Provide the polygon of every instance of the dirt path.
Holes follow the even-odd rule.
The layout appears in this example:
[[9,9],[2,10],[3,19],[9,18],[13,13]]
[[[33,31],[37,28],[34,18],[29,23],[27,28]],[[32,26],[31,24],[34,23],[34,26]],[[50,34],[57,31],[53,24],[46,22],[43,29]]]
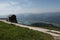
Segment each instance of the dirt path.
[[[13,24],[17,26],[28,28],[34,30],[36,30],[42,32],[49,34],[53,36],[55,40],[60,40],[60,31],[51,30],[43,28],[38,27],[40,28],[36,27],[34,27],[23,25],[15,23],[12,23]],[[4,20],[0,20],[1,21],[6,22],[4,23],[12,24],[10,23],[12,22],[8,22]]]

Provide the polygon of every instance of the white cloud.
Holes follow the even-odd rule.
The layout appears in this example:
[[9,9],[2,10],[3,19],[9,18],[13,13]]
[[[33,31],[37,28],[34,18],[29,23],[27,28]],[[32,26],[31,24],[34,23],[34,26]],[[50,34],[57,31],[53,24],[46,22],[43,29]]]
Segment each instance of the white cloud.
[[[13,2],[9,2],[11,3],[6,2],[8,3],[0,3],[0,15],[11,14],[15,14],[21,12],[19,10],[23,9],[18,5],[17,4],[19,3]],[[17,5],[17,6],[16,7],[16,5]]]
[[20,4],[19,2],[14,2],[12,1],[8,2],[0,3],[0,15],[11,14],[24,13],[28,13],[32,11],[32,10],[24,8],[25,7],[29,6],[27,7],[31,6],[31,2],[28,1],[30,0],[25,0],[25,3],[27,4],[22,3],[24,4]]
[[9,5],[9,4],[0,3],[0,10],[5,10]]

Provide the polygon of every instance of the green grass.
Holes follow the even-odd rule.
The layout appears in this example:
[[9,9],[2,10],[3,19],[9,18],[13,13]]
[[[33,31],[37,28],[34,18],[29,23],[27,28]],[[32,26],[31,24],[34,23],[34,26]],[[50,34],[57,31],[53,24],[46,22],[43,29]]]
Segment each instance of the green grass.
[[0,40],[53,40],[53,37],[51,35],[44,33],[32,30],[25,28],[23,28],[18,26],[12,25],[2,22],[0,22]]

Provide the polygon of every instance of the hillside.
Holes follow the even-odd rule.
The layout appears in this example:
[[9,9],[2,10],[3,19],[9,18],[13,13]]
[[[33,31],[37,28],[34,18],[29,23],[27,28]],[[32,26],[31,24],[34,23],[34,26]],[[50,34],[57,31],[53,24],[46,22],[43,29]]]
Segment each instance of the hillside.
[[53,40],[53,39],[51,35],[40,32],[28,29],[29,28],[25,28],[13,25],[8,24],[0,21],[0,40]]

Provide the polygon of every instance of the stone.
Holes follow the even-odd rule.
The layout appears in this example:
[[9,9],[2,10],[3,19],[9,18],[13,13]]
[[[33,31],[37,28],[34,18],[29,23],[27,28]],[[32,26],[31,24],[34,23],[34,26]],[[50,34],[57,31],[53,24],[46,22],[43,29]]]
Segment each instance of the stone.
[[8,17],[7,21],[15,23],[17,23],[16,15],[12,15],[8,16]]

